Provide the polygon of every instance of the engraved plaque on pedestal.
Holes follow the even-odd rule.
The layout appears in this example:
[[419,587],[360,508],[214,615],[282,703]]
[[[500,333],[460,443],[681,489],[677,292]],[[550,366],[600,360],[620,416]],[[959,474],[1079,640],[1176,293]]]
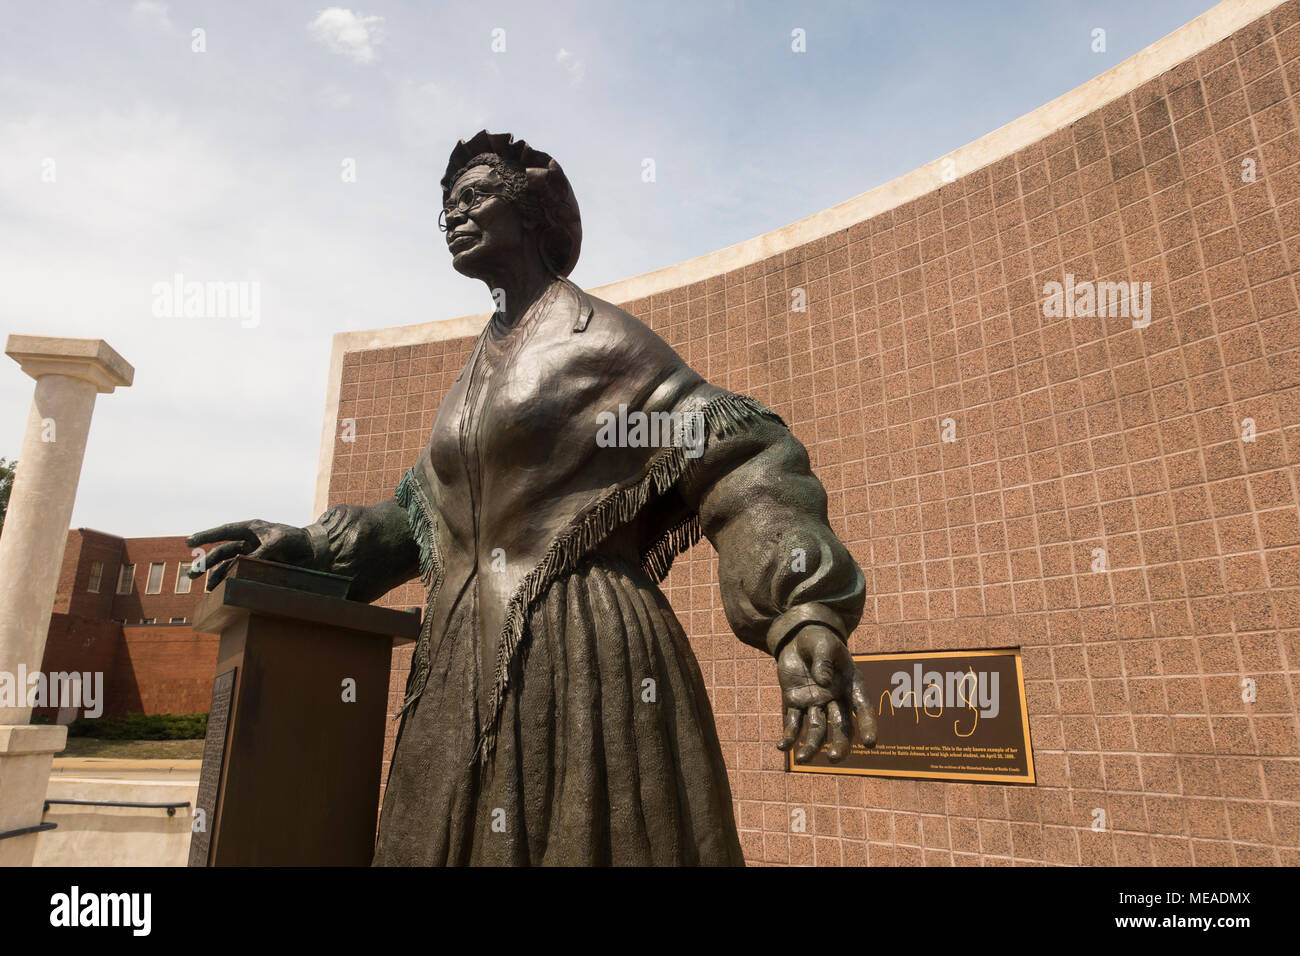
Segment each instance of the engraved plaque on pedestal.
[[202,810],[201,827],[192,831],[189,860],[189,866],[203,866],[207,865],[210,843],[210,823],[214,818],[224,760],[231,700],[233,694],[236,669],[232,668],[217,676],[214,681],[196,800],[196,811]]

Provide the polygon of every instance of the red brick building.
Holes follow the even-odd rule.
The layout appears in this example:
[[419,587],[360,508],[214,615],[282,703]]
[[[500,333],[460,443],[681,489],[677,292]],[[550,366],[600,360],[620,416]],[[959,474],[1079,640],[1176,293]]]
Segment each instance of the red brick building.
[[[191,582],[185,574],[192,556],[182,537],[125,538],[89,529],[72,529],[69,534],[42,665],[45,671],[96,671],[104,674],[104,715],[208,712],[218,637],[192,631],[194,611],[204,592],[207,575]],[[51,717],[52,709],[39,712]]]
[[[828,494],[831,523],[867,573],[868,607],[850,642],[855,653],[1018,648],[1022,654],[1037,782],[1026,787],[789,771],[775,746],[783,727],[773,662],[734,638],[724,618],[712,550],[703,543],[676,561],[664,587],[690,637],[712,700],[747,861],[785,864],[1300,864],[1300,311],[1300,2],[1237,0],[1220,5],[1108,73],[936,162],[797,224],[693,261],[592,291],[641,318],[713,383],[754,396],[780,414],[807,447]],[[487,315],[336,335],[315,506],[383,500],[425,447],[435,409],[465,362]],[[1141,329],[1126,318],[1052,315],[1042,302],[1048,284],[1069,278],[1151,283],[1152,321]],[[397,713],[411,652],[396,654],[390,711]],[[390,607],[424,604],[414,582],[385,598]],[[807,830],[791,830],[792,812],[803,810]]]

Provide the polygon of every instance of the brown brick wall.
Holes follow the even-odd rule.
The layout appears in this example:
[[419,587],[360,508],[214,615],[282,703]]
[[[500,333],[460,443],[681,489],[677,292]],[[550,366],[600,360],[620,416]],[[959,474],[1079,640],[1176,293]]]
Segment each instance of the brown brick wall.
[[[188,594],[175,594],[178,562],[191,560],[191,551],[181,537],[123,538],[87,529],[72,529],[69,534],[42,666],[43,671],[98,671],[105,674],[104,714],[112,717],[132,713],[205,713],[209,708],[218,637],[194,632],[188,625],[169,625],[171,617],[182,617],[191,623],[207,579],[194,581]],[[161,594],[145,594],[149,564],[157,560],[165,564]],[[115,594],[121,563],[136,563],[133,591],[125,595]],[[104,562],[99,594],[88,591],[92,561]],[[140,619],[156,618],[157,626],[139,626]],[[54,709],[40,712],[52,717]]]
[[112,716],[134,713],[157,714],[182,714],[207,713],[210,705],[220,637],[216,635],[199,633],[184,625],[128,626],[121,628],[122,644],[107,685],[105,713]]
[[[123,550],[123,540],[119,537],[88,529],[74,529],[69,531],[53,611],[89,618],[110,618]],[[91,580],[92,564],[97,561],[102,564],[101,578],[98,593],[89,593],[88,588]]]
[[[1151,82],[1012,156],[874,218],[753,265],[623,306],[646,321],[712,382],[760,398],[791,423],[828,490],[832,522],[868,574],[868,610],[851,640],[855,652],[1022,646],[1038,785],[1024,788],[786,772],[773,744],[781,730],[773,664],[729,634],[707,544],[678,560],[665,588],[691,638],[710,693],[731,778],[744,851],[751,862],[839,864],[1300,864],[1300,497],[1300,339],[1295,272],[1300,260],[1300,4],[1291,2]],[[329,501],[371,502],[387,496],[423,447],[436,405],[469,354],[467,339],[345,355],[339,417],[357,419],[357,443],[337,445]],[[1155,317],[1144,330],[1124,318],[1046,318],[1042,290],[1069,274],[1092,281],[1151,282]],[[419,588],[408,584],[384,603],[419,606]],[[809,833],[789,833],[792,808],[808,809]],[[792,288],[807,290],[807,312],[790,312]],[[1093,548],[1106,548],[1110,571],[1092,572]],[[393,686],[401,688],[410,652],[399,653]],[[1093,809],[1105,809],[1111,828],[1092,831]],[[957,441],[940,442],[943,419],[953,419]],[[1242,702],[1243,679],[1256,682],[1257,700]],[[1243,160],[1254,160],[1255,181],[1242,181]],[[1254,420],[1254,441],[1242,441],[1245,419]]]
[[[121,716],[131,713],[160,714],[206,713],[209,709],[219,641],[218,635],[199,633],[184,625],[123,626],[115,621],[55,613],[52,618],[42,665],[42,672],[102,672],[104,683],[103,716]],[[38,709],[38,715],[53,718],[57,708]]]
[[[146,618],[153,618],[160,624],[167,624],[172,617],[182,617],[192,623],[195,609],[204,592],[206,577],[191,582],[189,594],[175,593],[179,563],[193,561],[192,549],[187,546],[183,537],[162,537],[158,538],[130,538],[125,540],[123,562],[136,564],[132,591],[125,595],[115,595],[111,614],[113,618],[135,624]],[[154,595],[146,594],[148,571],[152,562],[164,562],[164,569],[161,592]],[[113,582],[114,592],[118,581],[115,575]]]
[[[55,612],[51,618],[42,665],[42,673],[49,674],[59,672],[98,673],[103,675],[104,703],[106,713],[113,700],[111,681],[121,644],[121,626],[111,620]],[[35,708],[34,714],[49,719],[55,719],[58,707]]]

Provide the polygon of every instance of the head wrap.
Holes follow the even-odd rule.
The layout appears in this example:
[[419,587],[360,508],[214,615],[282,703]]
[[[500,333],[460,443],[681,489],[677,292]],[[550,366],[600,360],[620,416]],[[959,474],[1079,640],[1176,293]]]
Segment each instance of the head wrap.
[[491,165],[506,184],[507,197],[541,222],[541,250],[544,260],[558,275],[568,277],[578,261],[581,244],[581,223],[576,197],[560,165],[546,153],[533,149],[523,140],[515,140],[510,133],[492,133],[482,130],[467,141],[461,139],[451,153],[442,182],[444,206],[448,201],[453,184],[465,170],[478,165]]

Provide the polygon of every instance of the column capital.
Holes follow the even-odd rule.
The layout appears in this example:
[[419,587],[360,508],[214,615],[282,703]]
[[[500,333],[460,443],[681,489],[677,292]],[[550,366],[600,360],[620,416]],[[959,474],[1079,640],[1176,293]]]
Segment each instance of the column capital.
[[0,758],[28,754],[44,754],[61,752],[66,746],[67,726],[55,725],[0,725]]
[[5,353],[19,363],[23,371],[35,379],[52,374],[63,375],[88,381],[95,385],[99,393],[112,393],[117,386],[127,387],[133,383],[134,368],[103,340],[11,334],[7,341]]

